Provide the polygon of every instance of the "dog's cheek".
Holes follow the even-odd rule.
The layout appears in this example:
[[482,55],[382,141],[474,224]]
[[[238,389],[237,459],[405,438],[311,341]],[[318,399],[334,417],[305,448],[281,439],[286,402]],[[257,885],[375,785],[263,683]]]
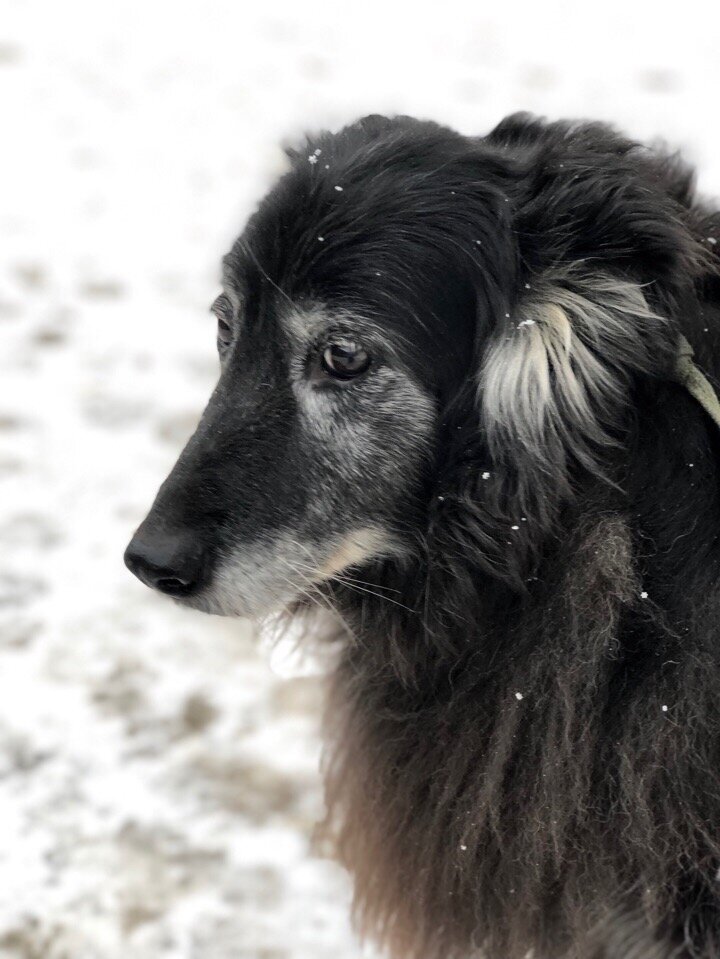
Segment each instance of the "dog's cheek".
[[300,398],[301,422],[308,449],[312,449],[315,463],[315,489],[310,501],[320,506],[318,499],[324,498],[334,504],[343,503],[346,509],[361,510],[355,518],[375,515],[405,495],[412,486],[430,449],[435,430],[435,407],[432,397],[405,374],[382,369],[359,384],[343,390],[306,390]]

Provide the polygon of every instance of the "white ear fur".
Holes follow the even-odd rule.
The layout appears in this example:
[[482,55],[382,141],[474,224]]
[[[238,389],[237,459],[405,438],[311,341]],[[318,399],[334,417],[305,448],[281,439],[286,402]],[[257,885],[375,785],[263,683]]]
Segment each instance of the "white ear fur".
[[[570,457],[590,468],[597,467],[597,449],[613,442],[610,434],[627,402],[631,373],[654,370],[667,321],[650,310],[639,284],[605,274],[585,276],[570,273],[547,279],[519,305],[513,324],[499,332],[486,352],[480,375],[480,398],[483,426],[492,456],[501,462],[513,461],[520,471],[540,471],[546,480],[568,488],[567,465]],[[519,486],[532,482],[532,476],[519,476]]]

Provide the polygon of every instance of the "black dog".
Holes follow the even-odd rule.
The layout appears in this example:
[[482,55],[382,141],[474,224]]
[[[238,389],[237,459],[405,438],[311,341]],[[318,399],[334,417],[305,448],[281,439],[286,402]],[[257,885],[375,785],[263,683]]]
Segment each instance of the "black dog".
[[661,959],[720,955],[720,432],[700,402],[675,381],[683,335],[709,377],[720,373],[720,216],[695,202],[690,171],[675,158],[643,148],[599,124],[554,124],[514,115],[485,137],[468,138],[431,123],[369,116],[335,135],[322,134],[291,155],[292,167],[262,204],[224,262],[224,291],[215,303],[222,373],[204,416],[125,555],[140,579],[190,606],[215,613],[252,616],[319,602],[339,613],[344,651],[333,678],[328,719],[327,818],[340,859],[354,875],[358,924],[402,959],[526,959]]

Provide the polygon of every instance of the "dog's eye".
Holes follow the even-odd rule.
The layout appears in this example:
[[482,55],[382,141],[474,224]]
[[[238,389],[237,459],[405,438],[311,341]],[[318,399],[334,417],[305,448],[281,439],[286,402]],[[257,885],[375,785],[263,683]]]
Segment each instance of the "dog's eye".
[[357,344],[351,341],[329,344],[323,352],[321,362],[324,372],[337,379],[348,380],[358,376],[366,371],[370,365],[370,355]]
[[217,332],[217,339],[219,344],[223,347],[229,346],[232,341],[232,330],[229,324],[223,319],[219,317],[218,319]]
[[229,301],[225,295],[220,295],[214,302],[211,309],[217,319],[217,340],[219,349],[225,349],[231,344],[233,336],[232,333],[232,327],[230,321],[232,317],[232,307]]

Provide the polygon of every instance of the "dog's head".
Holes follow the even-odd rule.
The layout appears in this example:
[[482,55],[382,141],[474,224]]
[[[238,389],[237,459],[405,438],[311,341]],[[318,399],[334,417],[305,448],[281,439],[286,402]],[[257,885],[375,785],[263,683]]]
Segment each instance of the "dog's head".
[[508,121],[486,139],[469,139],[430,123],[369,117],[335,135],[322,135],[290,155],[292,167],[265,200],[224,262],[223,291],[213,305],[222,373],[203,418],[127,550],[126,563],[143,581],[189,605],[212,612],[255,616],[286,605],[324,581],[376,561],[400,562],[442,541],[446,551],[470,540],[499,574],[521,577],[525,560],[550,527],[579,470],[595,471],[617,441],[634,376],[658,374],[670,364],[675,336],[664,318],[694,272],[694,247],[679,215],[687,187],[682,170],[650,163],[607,129],[542,126],[525,118]]

